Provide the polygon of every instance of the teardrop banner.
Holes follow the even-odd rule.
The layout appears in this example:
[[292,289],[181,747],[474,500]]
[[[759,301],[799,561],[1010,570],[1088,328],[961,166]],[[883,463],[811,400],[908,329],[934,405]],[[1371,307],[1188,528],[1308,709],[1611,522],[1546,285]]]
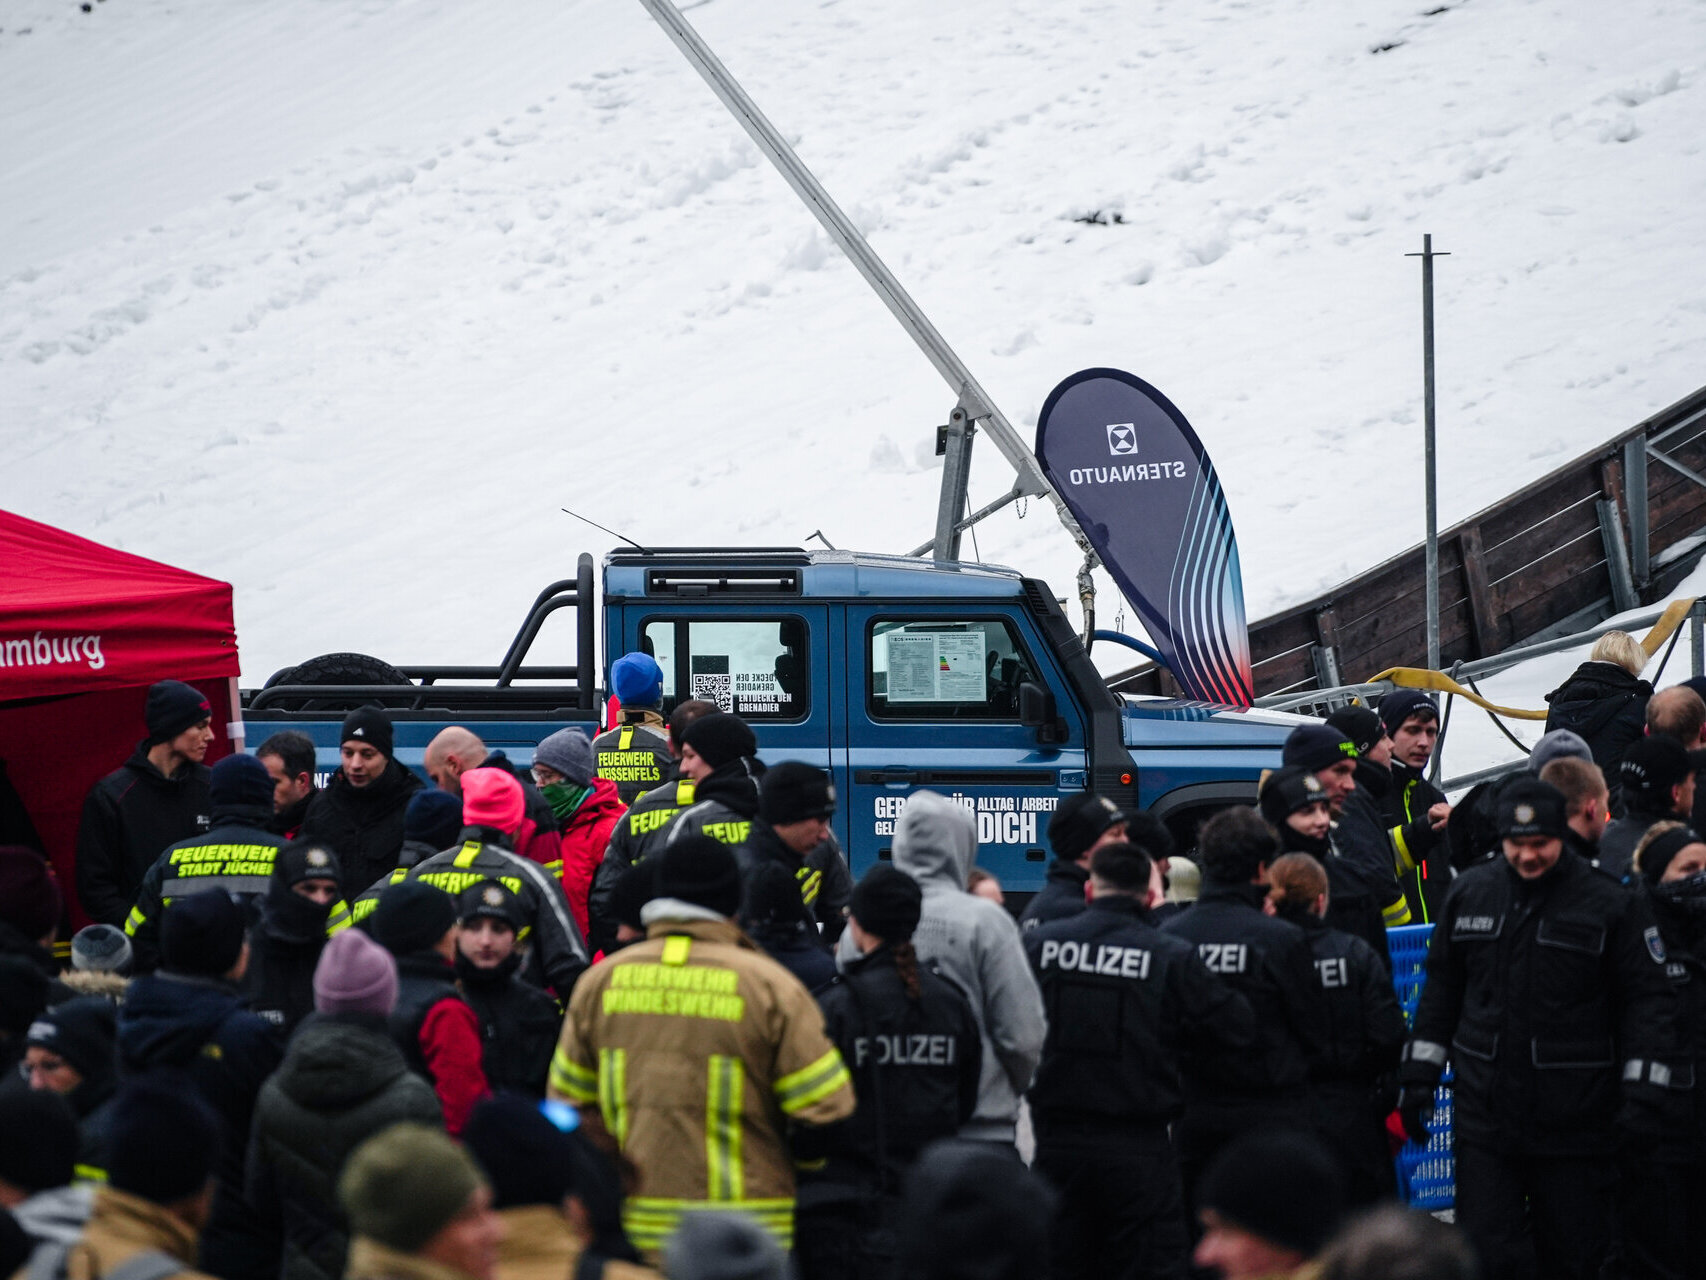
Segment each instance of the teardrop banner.
[[1211,459],[1183,414],[1155,388],[1123,370],[1098,368],[1071,374],[1050,393],[1039,418],[1035,451],[1048,478],[1065,501],[1123,594],[1136,610],[1178,684],[1194,699],[1247,708],[1253,702],[1253,679],[1238,553],[1231,517]]

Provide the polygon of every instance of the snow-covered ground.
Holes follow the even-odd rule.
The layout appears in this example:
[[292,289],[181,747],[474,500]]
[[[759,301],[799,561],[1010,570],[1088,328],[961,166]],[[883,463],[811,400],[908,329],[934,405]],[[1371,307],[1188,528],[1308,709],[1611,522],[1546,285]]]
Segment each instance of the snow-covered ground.
[[[645,543],[799,543],[816,528],[841,547],[904,551],[929,536],[939,475],[930,445],[954,398],[634,0],[269,0],[0,1],[0,504],[99,540],[233,581],[247,679],[325,650],[358,649],[398,662],[495,661],[536,589],[609,540],[558,512],[568,505]],[[1648,0],[1608,9],[1576,0],[930,0],[699,0],[688,13],[1023,430],[1061,377],[1091,364],[1127,367],[1170,395],[1213,450],[1238,524],[1251,618],[1305,597],[1420,538],[1419,267],[1422,232],[1451,254],[1437,269],[1443,518],[1463,517],[1699,385],[1706,360],[1701,79],[1706,3]],[[1077,557],[1043,503],[981,525],[975,550],[1070,588]],[[974,505],[1005,490],[1010,473],[986,442],[973,477]],[[1103,577],[1103,624],[1120,611]]]

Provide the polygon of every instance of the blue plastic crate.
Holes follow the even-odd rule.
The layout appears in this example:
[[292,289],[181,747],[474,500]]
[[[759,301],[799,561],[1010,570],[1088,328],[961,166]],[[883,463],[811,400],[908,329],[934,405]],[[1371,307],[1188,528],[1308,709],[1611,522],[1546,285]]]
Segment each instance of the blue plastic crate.
[[[1395,1162],[1400,1199],[1415,1208],[1433,1212],[1454,1207],[1455,1179],[1453,1144],[1453,1103],[1449,1070],[1436,1091],[1434,1113],[1429,1123],[1430,1138],[1425,1146],[1408,1142],[1399,1152]],[[1425,962],[1433,925],[1413,925],[1388,930],[1388,941],[1392,959],[1394,988],[1407,1021],[1412,1021],[1425,983]]]

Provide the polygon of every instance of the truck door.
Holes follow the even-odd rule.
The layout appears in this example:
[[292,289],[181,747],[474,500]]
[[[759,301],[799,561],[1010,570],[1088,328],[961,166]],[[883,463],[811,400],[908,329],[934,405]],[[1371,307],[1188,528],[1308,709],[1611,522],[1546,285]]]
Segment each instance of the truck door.
[[[1040,634],[1023,611],[921,603],[846,606],[845,807],[850,828],[846,844],[856,876],[878,859],[890,859],[893,833],[909,793],[924,787],[964,804],[978,820],[978,865],[999,877],[1006,892],[1032,893],[1043,884],[1047,821],[1063,796],[1086,787],[1086,725]],[[1037,729],[1020,724],[1020,687],[1028,682],[1048,688],[1066,725],[1060,741],[1042,745]]]

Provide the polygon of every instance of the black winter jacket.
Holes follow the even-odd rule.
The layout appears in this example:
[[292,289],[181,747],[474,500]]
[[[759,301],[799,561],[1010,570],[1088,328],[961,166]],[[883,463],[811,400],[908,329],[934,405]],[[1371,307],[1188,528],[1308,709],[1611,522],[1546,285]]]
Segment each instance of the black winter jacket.
[[251,1010],[279,1028],[286,1037],[314,1010],[312,983],[315,969],[327,938],[327,922],[333,904],[316,904],[297,894],[275,877],[260,907],[259,919],[250,932],[251,957],[242,987]]
[[1625,1069],[1675,1060],[1675,997],[1666,975],[1664,947],[1645,901],[1565,849],[1555,867],[1537,880],[1525,881],[1502,858],[1463,872],[1449,891],[1430,943],[1426,980],[1399,1076],[1407,1084],[1433,1085],[1449,1059],[1456,1074],[1454,1123],[1457,1138],[1521,1155],[1599,1157],[1611,1153],[1620,1102],[1626,1094],[1639,1102],[1641,1081],[1631,1090],[1622,1084]]
[[1256,1040],[1249,1054],[1192,1054],[1185,1075],[1186,1108],[1210,1111],[1289,1101],[1303,1103],[1315,1058],[1326,1037],[1326,1015],[1306,935],[1294,925],[1264,915],[1260,906],[1266,892],[1262,885],[1224,885],[1209,879],[1192,909],[1168,922],[1163,931],[1193,944],[1206,967],[1246,998],[1256,1019]]
[[255,1101],[263,1083],[282,1059],[282,1038],[270,1024],[244,1008],[235,988],[223,981],[161,972],[135,979],[117,1016],[117,1056],[121,1076],[162,1069],[180,1072],[220,1118],[223,1137],[212,1215],[201,1239],[202,1267],[223,1280],[268,1280],[276,1274],[277,1246],[244,1197],[244,1162]]
[[485,1075],[492,1089],[521,1092],[537,1098],[543,1097],[550,1064],[563,1019],[557,1003],[547,993],[518,976],[523,956],[518,950],[493,969],[479,969],[460,954],[454,965],[462,996],[473,1009],[480,1024]]
[[96,783],[85,800],[77,843],[77,885],[80,904],[93,920],[122,927],[147,873],[163,849],[207,830],[212,820],[209,793],[210,768],[200,764],[185,764],[169,779],[149,761],[145,744],[140,744],[122,766]]
[[203,834],[171,845],[149,866],[123,927],[132,940],[136,973],[152,972],[159,964],[158,940],[161,913],[173,899],[209,889],[222,889],[243,904],[254,918],[271,883],[276,854],[285,842],[266,828],[271,808],[238,808],[214,810],[212,826]]
[[1085,889],[1089,879],[1089,869],[1076,863],[1057,858],[1048,866],[1044,887],[1028,903],[1019,917],[1020,928],[1027,932],[1045,924],[1077,915],[1086,908]]
[[1330,890],[1327,923],[1333,927],[1363,939],[1390,969],[1390,952],[1382,910],[1373,893],[1368,891],[1366,880],[1340,851],[1335,833],[1319,839],[1309,838],[1284,823],[1278,828],[1282,851],[1307,853],[1321,863],[1328,876]]
[[315,795],[298,836],[328,842],[341,861],[346,886],[370,885],[396,867],[403,842],[404,812],[411,797],[425,785],[411,770],[392,759],[383,775],[364,788],[352,787],[340,768],[327,787]]
[[1412,923],[1431,923],[1435,918],[1452,875],[1446,830],[1434,830],[1428,816],[1431,807],[1448,798],[1417,769],[1394,759],[1390,766],[1391,785],[1383,800],[1382,808],[1400,868],[1399,881],[1409,906]]
[[257,1211],[277,1221],[283,1240],[281,1280],[339,1280],[344,1271],[348,1242],[348,1226],[338,1205],[337,1179],[350,1152],[368,1137],[396,1123],[410,1120],[437,1128],[444,1122],[432,1086],[410,1071],[386,1030],[384,1020],[371,1014],[314,1015],[301,1025],[276,1073],[264,1085],[257,1102],[247,1160],[247,1197]]
[[1333,928],[1307,911],[1281,916],[1302,928],[1309,944],[1323,1002],[1326,1036],[1320,1046],[1311,1079],[1318,1086],[1340,1087],[1365,1093],[1371,1100],[1388,1090],[1382,1079],[1395,1073],[1408,1029],[1386,967],[1363,939]]
[[611,916],[611,899],[617,882],[629,868],[662,848],[668,836],[668,829],[675,816],[694,803],[695,786],[692,780],[683,778],[646,792],[636,799],[616,825],[603,859],[596,871],[589,897],[589,943],[593,951],[611,952],[614,948],[617,923]]
[[1612,662],[1592,661],[1583,663],[1561,686],[1545,696],[1549,708],[1544,730],[1569,729],[1588,742],[1595,763],[1603,770],[1615,796],[1617,791],[1614,766],[1620,761],[1626,749],[1645,733],[1645,709],[1653,691],[1651,683],[1630,674],[1626,669]]
[[840,847],[832,835],[802,856],[786,845],[769,824],[755,818],[746,837],[734,851],[744,880],[749,881],[756,866],[765,861],[777,863],[794,877],[800,888],[803,910],[824,944],[833,946],[845,926],[846,914],[852,891],[852,879]]
[[623,805],[630,805],[641,795],[670,781],[675,775],[676,763],[669,749],[667,733],[647,723],[624,723],[607,730],[593,738],[591,743],[597,775],[614,781]]
[[1663,1107],[1663,1140],[1654,1154],[1668,1163],[1706,1164],[1706,900],[1672,901],[1643,883],[1640,891],[1647,896],[1667,950],[1666,971],[1677,997],[1677,1057],[1669,1063]]
[[972,1008],[961,990],[926,962],[918,964],[920,1001],[908,998],[891,950],[886,946],[848,962],[841,977],[819,996],[827,1030],[853,1077],[859,1108],[851,1118],[800,1137],[802,1155],[821,1155],[827,1162],[821,1172],[801,1183],[801,1208],[853,1198],[859,1193],[895,1194],[904,1174],[923,1147],[938,1139],[951,1137],[975,1112],[982,1061],[981,1038]]
[[1599,869],[1619,881],[1627,879],[1633,869],[1634,852],[1649,828],[1659,822],[1685,820],[1673,812],[1654,812],[1630,806],[1622,816],[1609,823],[1601,834],[1592,858]]
[[1181,1058],[1187,1051],[1205,1058],[1248,1056],[1255,1044],[1256,1018],[1244,996],[1209,971],[1190,940],[1155,927],[1135,899],[1124,895],[1095,898],[1078,914],[1027,930],[1022,937],[1048,1011],[1048,1036],[1036,1077],[1027,1095],[1040,1135],[1056,1127],[1101,1131],[1126,1127],[1158,1127],[1175,1120],[1184,1110]]

